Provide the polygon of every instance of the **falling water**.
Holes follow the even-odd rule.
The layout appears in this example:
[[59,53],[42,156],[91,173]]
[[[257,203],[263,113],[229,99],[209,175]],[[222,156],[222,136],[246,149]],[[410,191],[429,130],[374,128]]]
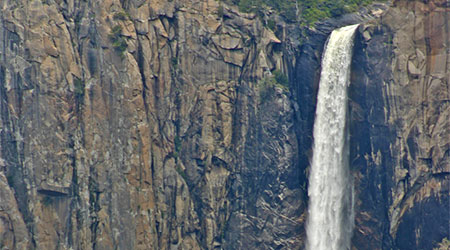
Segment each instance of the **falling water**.
[[350,176],[348,158],[348,129],[346,125],[347,105],[347,87],[350,81],[350,68],[352,55],[354,34],[358,25],[351,25],[333,31],[327,42],[322,60],[322,70],[319,88],[314,129],[314,142],[313,157],[309,180],[309,215],[307,223],[307,250],[345,250],[350,249],[350,240],[354,223],[353,206],[353,186]]

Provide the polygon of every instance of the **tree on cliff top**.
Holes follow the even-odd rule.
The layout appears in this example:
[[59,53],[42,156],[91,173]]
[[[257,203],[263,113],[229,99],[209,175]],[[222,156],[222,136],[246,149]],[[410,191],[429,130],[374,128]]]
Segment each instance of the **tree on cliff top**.
[[244,12],[252,12],[257,13],[268,7],[274,10],[288,21],[293,22],[299,22],[306,25],[311,25],[318,21],[352,12],[357,11],[359,7],[367,5],[375,1],[373,0],[226,0],[224,1],[238,5],[240,10]]

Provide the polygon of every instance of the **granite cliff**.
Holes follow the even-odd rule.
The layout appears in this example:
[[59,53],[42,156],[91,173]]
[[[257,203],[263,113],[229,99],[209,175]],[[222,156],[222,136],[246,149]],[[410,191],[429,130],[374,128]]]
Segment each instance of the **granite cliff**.
[[435,249],[444,238],[450,238],[450,111],[449,101],[450,95],[449,81],[450,77],[450,6],[448,1],[394,1],[394,5],[376,22],[365,25],[361,31],[360,50],[355,59],[354,76],[353,101],[350,106],[353,114],[352,130],[353,151],[351,155],[359,190],[357,226],[354,239],[361,244],[373,243],[373,248],[396,249]]
[[[46,1],[6,0],[0,2],[0,247],[5,249],[301,249],[304,245],[304,225],[307,204],[306,185],[312,139],[312,128],[321,54],[327,36],[335,27],[361,22],[356,41],[350,96],[351,165],[356,181],[357,214],[353,245],[355,249],[431,249],[445,244],[445,237],[449,238],[450,147],[449,116],[450,39],[449,28],[450,7],[446,1],[396,1],[390,6],[379,4],[342,17],[317,24],[314,28],[302,28],[286,22],[272,13],[276,23],[273,31],[264,24],[264,17],[239,12],[237,8],[214,0],[116,0],[96,1],[50,0]],[[283,74],[289,78],[288,86],[277,83],[274,76]]]

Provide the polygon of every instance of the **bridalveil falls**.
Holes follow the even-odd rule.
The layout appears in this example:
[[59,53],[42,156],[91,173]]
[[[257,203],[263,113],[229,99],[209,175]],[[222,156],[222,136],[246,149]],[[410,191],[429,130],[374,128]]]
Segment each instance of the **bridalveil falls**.
[[350,176],[348,155],[349,139],[347,121],[347,88],[350,82],[350,68],[352,56],[354,32],[359,25],[352,25],[334,30],[328,39],[322,60],[322,67],[317,102],[316,115],[314,127],[314,139],[313,156],[309,179],[309,215],[307,223],[307,250],[345,250],[350,249],[350,241],[354,223],[353,206],[353,183]]

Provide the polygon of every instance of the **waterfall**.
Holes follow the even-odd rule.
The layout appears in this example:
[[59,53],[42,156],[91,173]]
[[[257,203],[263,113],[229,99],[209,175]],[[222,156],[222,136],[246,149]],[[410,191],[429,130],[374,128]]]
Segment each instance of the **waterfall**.
[[322,60],[322,68],[317,101],[316,116],[314,126],[314,143],[312,164],[310,172],[308,193],[309,199],[308,217],[306,230],[307,236],[306,248],[310,250],[345,250],[350,249],[350,242],[354,223],[353,206],[353,185],[349,170],[349,160],[347,116],[347,90],[350,80],[350,68],[352,55],[354,34],[358,25],[352,25],[334,30],[328,39]]

